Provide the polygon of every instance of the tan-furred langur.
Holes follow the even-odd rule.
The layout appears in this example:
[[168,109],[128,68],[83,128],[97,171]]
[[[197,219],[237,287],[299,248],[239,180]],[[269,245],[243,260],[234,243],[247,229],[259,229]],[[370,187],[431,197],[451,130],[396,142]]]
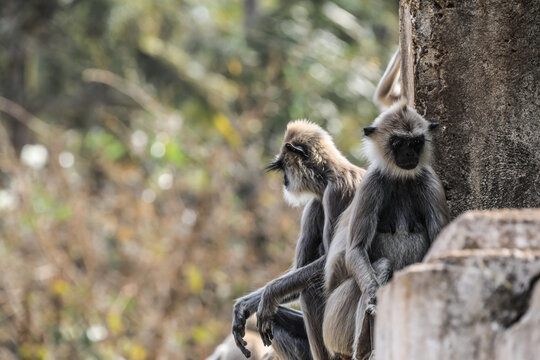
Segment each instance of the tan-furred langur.
[[[292,204],[305,204],[302,217],[300,233],[296,248],[293,267],[290,271],[259,289],[239,299],[233,309],[233,335],[237,345],[247,358],[252,354],[246,349],[245,330],[245,320],[256,311],[258,328],[265,345],[272,345],[279,357],[285,360],[330,359],[322,339],[322,320],[324,311],[325,297],[323,281],[326,256],[338,217],[349,204],[354,196],[355,190],[365,171],[349,162],[336,148],[330,135],[316,124],[303,120],[289,123],[280,152],[269,166],[267,170],[283,172],[284,197]],[[299,297],[302,312],[279,305]]]

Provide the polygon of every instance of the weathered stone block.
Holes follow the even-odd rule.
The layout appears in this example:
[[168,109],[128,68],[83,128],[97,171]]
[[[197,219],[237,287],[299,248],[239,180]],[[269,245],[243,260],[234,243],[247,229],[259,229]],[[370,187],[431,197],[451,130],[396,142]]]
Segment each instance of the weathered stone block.
[[497,335],[495,343],[496,345],[495,360],[519,359],[528,360],[538,359],[540,356],[540,283],[536,283],[530,300],[529,309],[519,321],[507,330]]
[[540,252],[503,249],[479,250],[481,249],[448,252],[441,256],[436,263],[416,264],[396,273],[392,281],[378,291],[378,312],[375,333],[375,344],[377,360],[469,359],[488,360],[494,359],[495,340],[497,336],[519,319],[528,306],[528,298],[531,285],[540,274]]
[[446,252],[454,250],[469,249],[488,249],[505,248],[528,249],[540,249],[540,209],[505,209],[503,210],[481,211],[470,211],[460,216],[443,230],[434,243],[426,256],[425,261],[433,261]]

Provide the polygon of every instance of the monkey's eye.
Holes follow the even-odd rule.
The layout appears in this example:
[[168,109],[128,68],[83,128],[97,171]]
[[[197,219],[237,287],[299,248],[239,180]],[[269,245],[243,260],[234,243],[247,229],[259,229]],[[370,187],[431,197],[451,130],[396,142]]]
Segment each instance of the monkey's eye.
[[413,139],[412,138],[411,144],[414,148],[418,148],[422,147],[425,141],[424,136],[422,135],[417,137]]
[[403,140],[401,138],[395,137],[393,138],[392,138],[390,142],[392,146],[392,147],[396,148],[397,147],[401,147],[403,144]]
[[305,158],[307,158],[307,153],[305,148],[301,145],[295,145],[288,143],[285,144],[286,149],[290,151],[300,155]]

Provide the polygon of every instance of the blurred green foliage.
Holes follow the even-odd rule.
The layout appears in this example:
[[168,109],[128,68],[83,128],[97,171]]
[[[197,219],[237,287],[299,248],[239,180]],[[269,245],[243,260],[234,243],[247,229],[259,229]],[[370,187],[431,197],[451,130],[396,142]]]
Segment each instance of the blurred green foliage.
[[242,2],[226,0],[3,0],[0,9],[0,189],[0,359],[202,359],[229,331],[233,299],[265,283],[290,266],[299,223],[299,210],[287,208],[281,198],[280,177],[264,175],[262,169],[278,148],[287,121],[305,116],[327,128],[352,162],[362,165],[359,128],[372,121],[378,110],[370,103],[374,87],[397,43],[397,1],[361,0],[308,1],[246,0]]

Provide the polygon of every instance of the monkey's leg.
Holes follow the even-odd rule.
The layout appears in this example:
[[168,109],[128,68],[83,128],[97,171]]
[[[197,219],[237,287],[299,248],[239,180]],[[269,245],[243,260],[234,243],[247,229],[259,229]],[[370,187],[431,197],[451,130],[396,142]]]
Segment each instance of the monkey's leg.
[[[374,309],[376,307],[370,308],[371,304],[366,304],[366,298],[363,294],[360,298],[356,312],[355,335],[353,349],[353,360],[359,360],[368,358],[373,349],[372,329],[371,328],[372,322],[370,318],[375,316]],[[387,258],[381,258],[372,264],[376,274],[379,285],[384,285],[388,280],[392,274],[392,264]]]
[[322,275],[321,279],[314,284],[303,290],[300,297],[301,307],[304,314],[304,320],[308,335],[309,343],[311,348],[313,359],[320,360],[327,360],[331,358],[324,344],[322,329],[326,301],[322,284]]
[[313,359],[311,354],[310,347],[302,313],[296,310],[280,306],[275,315],[273,321],[273,341],[272,345],[281,360],[309,360]]

